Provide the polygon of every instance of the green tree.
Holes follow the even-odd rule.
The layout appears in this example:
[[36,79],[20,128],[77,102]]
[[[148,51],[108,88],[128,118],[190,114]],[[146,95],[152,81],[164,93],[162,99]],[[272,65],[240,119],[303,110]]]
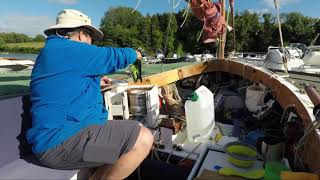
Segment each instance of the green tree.
[[275,26],[274,23],[274,19],[270,13],[266,14],[263,14],[262,30],[260,34],[259,32],[259,38],[256,40],[260,42],[259,44],[260,46],[258,47],[259,51],[264,52],[266,52],[268,47],[269,46],[273,46],[277,45],[277,42],[274,42],[274,40],[272,38],[273,33],[278,30]]
[[0,47],[4,45],[5,43],[4,39],[0,36]]
[[146,18],[143,19],[142,24],[139,25],[139,30],[140,34],[139,39],[143,44],[143,48],[149,52],[150,52],[150,49],[148,49],[152,46],[151,41],[151,16],[149,15],[147,15]]
[[116,8],[112,8],[107,11],[101,21],[101,30],[104,32],[105,36],[100,45],[126,46],[135,47],[140,47],[143,43],[139,39],[139,25],[143,24],[143,16],[137,11],[131,13],[133,9],[125,7],[120,7]]
[[164,34],[166,35],[164,37],[163,48],[166,53],[165,55],[169,56],[170,57],[175,53],[175,49],[176,45],[175,41],[176,33],[178,28],[177,25],[177,21],[175,17],[175,15],[167,13],[167,14],[162,15],[164,16],[163,20],[166,19],[167,19],[167,21],[163,21],[163,28],[165,28]]
[[[172,14],[171,19],[170,26],[168,26],[170,17],[170,13],[159,14],[142,16],[138,11],[131,13],[133,9],[125,7],[120,7],[107,10],[101,21],[101,30],[105,33],[105,38],[96,45],[128,46],[136,48],[142,47],[149,52],[154,52],[159,49],[164,50],[166,46],[166,55],[170,56],[174,53],[181,55],[185,52],[196,54],[209,50],[213,53],[217,47],[215,43],[205,44],[197,40],[200,35],[204,23],[193,16],[191,9],[183,27],[179,27],[185,21],[184,10]],[[275,17],[270,14],[259,14],[246,11],[236,13],[235,19],[236,47],[236,51],[249,52],[259,52],[266,51],[268,46],[276,46],[280,45],[280,39],[277,25],[275,22]],[[291,13],[281,14],[282,27],[285,44],[296,42],[304,43],[308,45],[320,30],[320,20],[316,18],[312,18],[304,16],[300,13]],[[226,52],[233,49],[231,37],[232,33],[227,33]],[[4,42],[23,41],[28,40],[25,38],[19,39],[11,34],[8,38],[4,38]]]
[[158,17],[157,15],[153,15],[151,18],[151,37],[150,41],[151,43],[153,48],[151,50],[155,52],[157,50],[162,50],[163,35],[161,31],[160,30],[159,22]]
[[[320,19],[317,19],[316,23],[315,24],[315,35],[318,33],[320,33]],[[320,44],[320,38],[318,38],[316,42],[316,44]]]
[[[182,48],[184,52],[188,52],[194,54],[201,54],[205,51],[209,50],[212,53],[214,53],[216,49],[216,45],[214,44],[206,44],[202,43],[201,38],[198,42],[198,37],[201,36],[201,31],[203,26],[203,22],[197,19],[189,9],[188,15],[184,24],[183,23],[185,19],[186,18],[182,15],[185,13],[185,9],[183,9],[176,14],[177,23],[179,28],[176,34],[176,40],[181,43],[182,43]],[[179,26],[184,25],[181,27]]]
[[287,44],[291,42],[291,43],[298,42],[303,43],[309,45],[313,38],[315,33],[316,29],[315,30],[316,19],[308,17],[305,16],[300,13],[294,12],[291,13],[283,14],[281,16],[283,23],[282,27],[284,40]]
[[260,33],[262,29],[262,25],[259,21],[259,15],[256,13],[252,13],[248,11],[244,11],[243,13],[240,13],[235,16],[235,28],[237,40],[237,46],[236,48],[238,51],[247,52],[260,50],[257,47],[258,43],[255,39],[259,38],[259,31]]
[[36,35],[36,37],[32,40],[35,42],[44,42],[46,40],[45,36],[41,35]]

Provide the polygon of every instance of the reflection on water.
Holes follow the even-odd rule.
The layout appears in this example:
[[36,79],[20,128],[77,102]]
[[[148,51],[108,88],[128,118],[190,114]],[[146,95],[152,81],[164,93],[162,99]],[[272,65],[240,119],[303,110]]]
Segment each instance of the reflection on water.
[[35,61],[37,57],[38,54],[21,54],[7,53],[9,54],[4,53],[0,53],[0,57],[4,57],[5,59],[5,57],[10,58],[25,59],[29,59]]

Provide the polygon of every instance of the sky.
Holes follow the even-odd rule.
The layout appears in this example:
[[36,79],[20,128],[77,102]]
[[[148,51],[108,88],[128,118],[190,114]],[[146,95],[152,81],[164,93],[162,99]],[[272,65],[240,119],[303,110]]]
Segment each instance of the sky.
[[[43,34],[43,30],[55,24],[56,14],[63,9],[76,9],[81,11],[91,17],[93,25],[99,27],[101,19],[106,11],[112,7],[125,6],[135,8],[139,0],[0,0],[1,3],[0,8],[0,32],[10,32],[23,33],[33,37],[38,34]],[[280,12],[300,12],[306,16],[320,18],[320,0],[278,0],[280,4]],[[185,0],[141,0],[137,9],[142,15],[169,12],[171,11],[173,6],[168,3],[174,1],[177,5],[173,12],[176,12],[183,8],[187,7]],[[273,0],[235,0],[235,10],[238,11],[248,10],[254,12],[267,12],[274,13],[274,9]]]

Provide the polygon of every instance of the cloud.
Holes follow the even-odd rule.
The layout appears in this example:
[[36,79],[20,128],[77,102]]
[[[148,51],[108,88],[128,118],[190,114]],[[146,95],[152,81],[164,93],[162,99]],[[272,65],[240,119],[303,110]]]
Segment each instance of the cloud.
[[[295,4],[301,2],[301,0],[278,0],[278,4],[281,6],[279,7],[291,4]],[[266,6],[270,7],[274,8],[274,0],[263,0],[263,4],[268,5]]]
[[261,14],[259,15],[263,14],[270,13],[270,10],[266,8],[264,9],[248,9],[249,13],[254,14]]
[[43,34],[43,30],[55,24],[55,19],[47,16],[28,16],[21,14],[12,14],[10,15],[3,16],[0,20],[0,32],[13,32],[26,34],[33,37],[38,34]]
[[78,0],[49,0],[49,2],[61,4],[69,5],[73,5],[78,3]]

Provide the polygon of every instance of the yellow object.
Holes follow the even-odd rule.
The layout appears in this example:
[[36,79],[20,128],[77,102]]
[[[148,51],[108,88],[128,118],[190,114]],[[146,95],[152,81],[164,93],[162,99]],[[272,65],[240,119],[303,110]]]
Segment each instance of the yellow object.
[[239,167],[250,167],[255,161],[256,160],[249,161],[245,160],[241,160],[231,157],[227,157],[227,160],[231,163]]
[[228,147],[227,146],[227,151],[235,154],[248,156],[249,157],[255,157],[257,156],[257,152],[249,147],[241,144],[237,145],[232,145]]
[[247,144],[241,143],[231,143],[226,146],[226,151],[228,155],[227,160],[231,163],[239,167],[248,167],[252,165],[252,164],[256,162],[257,154],[256,150],[254,148]]
[[264,173],[265,173],[263,169],[252,170],[250,171],[244,172],[240,172],[232,168],[226,167],[219,169],[219,174],[229,176],[238,176],[248,179],[260,179],[264,177]]
[[316,174],[301,172],[293,172],[285,171],[281,171],[280,178],[281,176],[281,180],[319,180],[319,176]]
[[223,136],[221,132],[217,132],[214,138],[214,140],[216,143],[220,141],[221,140]]

